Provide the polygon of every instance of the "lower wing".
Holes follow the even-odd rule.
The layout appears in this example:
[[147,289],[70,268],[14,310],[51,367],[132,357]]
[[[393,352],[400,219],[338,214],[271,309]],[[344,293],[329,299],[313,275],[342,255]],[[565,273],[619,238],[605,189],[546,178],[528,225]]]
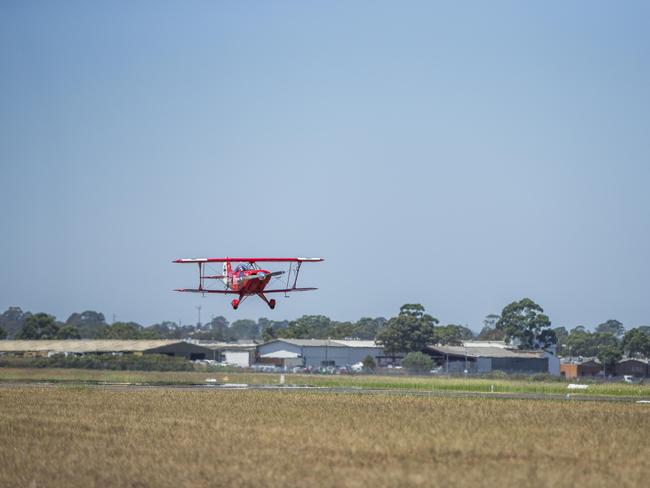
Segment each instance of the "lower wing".
[[309,287],[311,288],[292,288],[282,289],[264,290],[260,293],[287,293],[297,291],[310,291],[317,290],[317,288],[313,288]]
[[[224,290],[195,289],[175,289],[174,291],[180,292],[203,293],[231,294],[240,295],[240,291]],[[286,289],[281,289],[263,290],[259,293],[287,293],[299,291],[310,291],[317,290],[317,288],[288,288]],[[253,295],[257,294],[259,292],[255,292],[251,293],[243,293]]]

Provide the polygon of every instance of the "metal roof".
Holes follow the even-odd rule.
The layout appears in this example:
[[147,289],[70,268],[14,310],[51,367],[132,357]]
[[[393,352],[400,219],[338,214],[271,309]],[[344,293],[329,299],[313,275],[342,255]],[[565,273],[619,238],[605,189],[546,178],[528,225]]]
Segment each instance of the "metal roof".
[[336,340],[332,342],[348,347],[365,348],[382,347],[382,346],[371,340]]
[[321,339],[297,339],[279,338],[268,342],[275,342],[280,341],[297,346],[318,347],[346,347],[369,348],[375,347],[380,348],[382,347],[374,341],[354,340],[343,340]]
[[496,347],[504,349],[509,347],[508,346],[505,341],[483,341],[478,340],[474,341],[463,341],[463,346],[470,347]]
[[259,356],[266,359],[295,359],[300,357],[300,355],[294,352],[287,351],[283,350],[279,350]]
[[140,352],[176,344],[184,344],[201,347],[184,341],[174,340],[99,340],[88,339],[84,340],[4,340],[0,341],[0,352],[62,352],[81,353],[104,352]]
[[450,346],[428,345],[427,349],[446,355],[451,355],[473,357],[506,358],[540,358],[544,357],[544,351],[523,351],[491,346]]
[[619,364],[627,362],[636,362],[641,363],[646,365],[650,364],[650,363],[648,360],[637,358],[624,358],[617,362],[619,363],[616,364]]
[[201,341],[196,344],[214,350],[254,350],[258,344],[254,343],[247,343],[211,342],[205,342]]

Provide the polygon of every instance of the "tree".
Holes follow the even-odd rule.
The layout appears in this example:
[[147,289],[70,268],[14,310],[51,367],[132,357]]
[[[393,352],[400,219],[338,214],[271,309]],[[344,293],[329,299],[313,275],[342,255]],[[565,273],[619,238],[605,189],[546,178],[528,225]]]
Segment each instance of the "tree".
[[0,327],[0,340],[3,340],[7,338],[7,332],[3,329],[5,328]]
[[487,327],[483,327],[483,328],[480,332],[477,337],[478,340],[487,341],[500,341],[504,340],[505,336],[504,331],[500,329]]
[[504,331],[505,340],[518,343],[519,349],[531,349],[546,348],[557,342],[555,335],[550,328],[551,324],[550,319],[543,312],[542,307],[529,298],[525,298],[518,301],[512,302],[503,309],[501,316],[496,325],[496,328]]
[[265,327],[262,331],[262,339],[264,342],[268,342],[273,340],[277,338],[275,329],[270,325]]
[[44,313],[38,313],[27,317],[21,329],[16,336],[17,339],[26,340],[44,340],[55,339],[60,327],[56,323],[55,317]]
[[400,309],[399,315],[390,319],[382,330],[377,334],[377,342],[383,345],[384,349],[387,353],[411,352],[422,351],[427,344],[435,343],[436,335],[435,325],[439,322],[436,318],[424,313],[425,310],[423,306],[418,304],[405,304]]
[[504,332],[501,330],[496,328],[496,325],[501,316],[494,314],[488,314],[483,321],[484,326],[480,332],[477,337],[478,340],[487,341],[500,341],[504,339]]
[[162,339],[181,339],[181,330],[179,326],[175,323],[170,321],[163,321],[163,322],[154,324],[148,327],[149,330],[155,333]]
[[587,331],[582,329],[574,328],[567,337],[564,343],[563,352],[565,354],[567,353],[571,356],[584,356],[588,357],[595,356],[597,352],[597,344],[596,344],[592,334]]
[[81,313],[74,313],[69,316],[64,325],[75,327],[83,338],[94,338],[98,330],[106,326],[107,325],[103,314],[92,310],[88,310]]
[[259,331],[257,326],[257,322],[249,319],[240,319],[232,323],[230,329],[230,334],[235,340],[246,339],[256,339],[259,335]]
[[639,356],[646,357],[650,356],[650,333],[645,333],[639,328],[634,328],[626,332],[622,341],[622,345],[624,352],[630,356]]
[[59,329],[56,335],[56,339],[68,340],[71,339],[81,339],[81,335],[76,327],[69,325],[65,325]]
[[328,338],[337,339],[342,339],[351,338],[355,337],[353,324],[350,322],[340,322],[332,321],[328,329],[327,336]]
[[159,339],[159,337],[155,330],[146,330],[140,325],[134,322],[117,322],[109,326],[105,326],[98,330],[96,334],[96,338],[101,339],[116,339],[120,340],[141,339]]
[[416,372],[421,373],[430,371],[433,366],[433,361],[431,357],[421,352],[409,352],[404,358],[401,363],[404,368],[411,372]]
[[368,355],[362,360],[363,368],[366,371],[374,371],[376,368],[376,364],[375,360],[372,355]]
[[353,331],[353,337],[364,340],[373,340],[382,328],[386,326],[387,320],[383,317],[372,318],[368,317],[363,317],[354,324]]
[[625,328],[621,322],[614,319],[610,319],[605,322],[598,325],[595,330],[596,332],[605,333],[609,333],[617,337],[622,337],[625,333]]
[[495,329],[497,323],[500,318],[500,316],[495,314],[488,314],[484,319],[483,321],[484,327]]
[[323,339],[328,338],[328,334],[331,326],[331,321],[328,317],[320,315],[305,315],[295,320],[288,323],[290,324],[284,329],[277,330],[277,336],[283,338],[307,339],[308,338],[319,338]]
[[459,325],[453,324],[449,324],[445,326],[436,327],[436,334],[437,342],[444,345],[461,345],[464,341],[474,339],[474,334],[469,328]]
[[277,338],[279,333],[283,330],[288,328],[289,324],[288,320],[276,321],[270,320],[264,317],[259,319],[258,320],[258,329],[262,331],[261,333],[261,337],[264,342],[268,342],[269,341]]
[[622,352],[619,347],[607,345],[599,349],[597,356],[599,360],[603,365],[605,375],[609,369],[610,375],[615,365],[622,357]]
[[31,312],[23,312],[20,307],[10,307],[0,315],[0,326],[6,331],[8,338],[13,338],[22,328],[27,317],[31,316]]
[[566,342],[569,335],[568,331],[565,327],[561,326],[562,327],[557,327],[553,329],[555,335],[557,340],[557,352],[560,356],[565,353],[566,346]]

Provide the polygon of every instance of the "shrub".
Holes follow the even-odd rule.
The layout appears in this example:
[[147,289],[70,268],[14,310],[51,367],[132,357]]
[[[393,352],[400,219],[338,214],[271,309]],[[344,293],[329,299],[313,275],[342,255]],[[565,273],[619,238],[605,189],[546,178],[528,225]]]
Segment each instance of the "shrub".
[[0,367],[65,368],[90,369],[125,370],[160,371],[191,371],[195,368],[192,363],[184,358],[178,357],[172,357],[165,355],[151,354],[139,356],[133,355],[99,355],[67,356],[61,354],[48,357],[41,357],[31,358],[11,356],[0,356]]
[[483,377],[490,379],[508,379],[509,375],[505,372],[501,370],[494,370],[487,373]]
[[431,357],[423,353],[419,352],[412,352],[408,353],[402,361],[402,366],[411,372],[421,373],[430,371],[433,366],[433,361]]
[[371,355],[367,355],[362,361],[364,370],[369,371],[373,371],[375,370],[377,365],[376,364],[375,360]]

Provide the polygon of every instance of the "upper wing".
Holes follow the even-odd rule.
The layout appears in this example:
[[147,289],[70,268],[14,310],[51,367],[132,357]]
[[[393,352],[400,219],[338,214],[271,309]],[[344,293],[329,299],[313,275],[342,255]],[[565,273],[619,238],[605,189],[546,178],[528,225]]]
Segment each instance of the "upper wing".
[[231,294],[234,294],[239,295],[239,292],[234,291],[230,290],[220,290],[198,289],[176,289],[173,291],[184,292],[205,293]]
[[235,258],[225,257],[227,258],[183,258],[174,260],[173,263],[199,263],[222,262],[296,262],[318,262],[323,261],[323,258],[311,257],[281,258],[243,258],[239,257]]

